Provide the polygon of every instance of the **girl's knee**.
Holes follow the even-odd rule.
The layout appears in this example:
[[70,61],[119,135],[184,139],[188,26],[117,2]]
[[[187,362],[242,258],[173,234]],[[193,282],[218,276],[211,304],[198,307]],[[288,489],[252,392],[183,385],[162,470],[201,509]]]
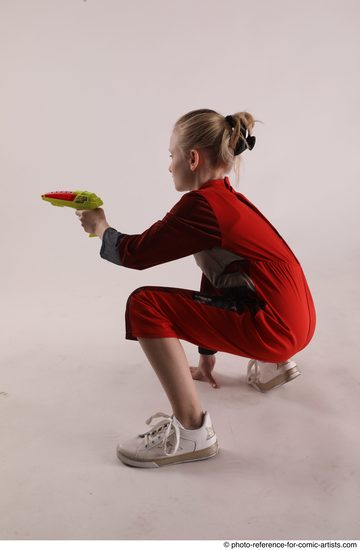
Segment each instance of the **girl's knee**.
[[128,315],[133,314],[134,310],[138,309],[138,306],[140,301],[143,303],[146,298],[146,291],[147,287],[139,287],[131,293],[128,297],[126,305],[126,315]]
[[148,286],[144,286],[136,289],[129,295],[126,306],[126,315],[132,317],[137,314],[139,314],[142,316],[146,315],[148,317],[155,314],[159,309],[159,305],[158,301],[155,296],[157,287]]
[[132,301],[137,298],[144,298],[144,296],[148,296],[149,295],[149,291],[154,287],[148,286],[143,286],[136,289],[129,295],[128,300],[127,299],[128,304]]

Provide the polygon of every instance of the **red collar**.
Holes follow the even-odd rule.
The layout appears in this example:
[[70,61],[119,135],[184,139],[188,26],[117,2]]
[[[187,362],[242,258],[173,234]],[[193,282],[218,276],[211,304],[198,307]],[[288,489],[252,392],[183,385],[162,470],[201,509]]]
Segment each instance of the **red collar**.
[[232,187],[229,179],[228,176],[223,177],[225,178],[209,180],[205,183],[198,189],[200,189],[211,186],[212,185],[216,185],[223,184],[227,189],[232,190]]

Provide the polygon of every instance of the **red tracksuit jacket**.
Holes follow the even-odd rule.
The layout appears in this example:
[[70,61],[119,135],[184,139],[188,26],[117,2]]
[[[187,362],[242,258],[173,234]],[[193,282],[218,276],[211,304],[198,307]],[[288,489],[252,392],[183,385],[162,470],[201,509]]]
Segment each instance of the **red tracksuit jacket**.
[[197,190],[185,193],[162,220],[157,221],[141,234],[129,235],[121,233],[109,227],[104,234],[100,254],[103,258],[125,267],[141,270],[193,254],[202,272],[201,291],[210,295],[221,295],[227,288],[246,287],[256,292],[257,296],[266,303],[267,307],[256,315],[257,329],[265,339],[276,337],[281,339],[281,332],[293,338],[298,350],[303,349],[310,341],[314,333],[316,324],[316,313],[312,297],[300,263],[283,238],[261,212],[243,195],[232,188],[229,178],[210,180]]

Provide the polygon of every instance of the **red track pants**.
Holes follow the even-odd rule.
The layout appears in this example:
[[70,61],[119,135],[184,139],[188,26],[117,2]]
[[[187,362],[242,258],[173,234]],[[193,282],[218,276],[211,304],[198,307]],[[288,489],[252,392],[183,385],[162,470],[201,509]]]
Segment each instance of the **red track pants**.
[[[296,327],[295,332],[279,322],[265,302],[262,307],[235,307],[232,300],[210,297],[192,290],[168,287],[144,286],[135,290],[128,298],[125,315],[126,329],[126,339],[135,340],[139,337],[152,338],[178,338],[208,349],[271,362],[279,362],[288,359],[295,353],[303,349],[312,338],[314,326],[309,329],[309,319],[304,316],[304,322]],[[296,320],[299,321],[299,313]]]

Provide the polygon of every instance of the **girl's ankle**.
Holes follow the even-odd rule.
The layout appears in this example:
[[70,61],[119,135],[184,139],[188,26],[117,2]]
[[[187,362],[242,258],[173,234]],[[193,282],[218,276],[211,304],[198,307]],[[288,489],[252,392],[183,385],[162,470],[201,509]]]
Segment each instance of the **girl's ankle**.
[[200,415],[192,417],[188,417],[180,419],[177,416],[177,418],[184,428],[190,430],[200,429],[203,424],[203,422],[205,414],[203,411]]

